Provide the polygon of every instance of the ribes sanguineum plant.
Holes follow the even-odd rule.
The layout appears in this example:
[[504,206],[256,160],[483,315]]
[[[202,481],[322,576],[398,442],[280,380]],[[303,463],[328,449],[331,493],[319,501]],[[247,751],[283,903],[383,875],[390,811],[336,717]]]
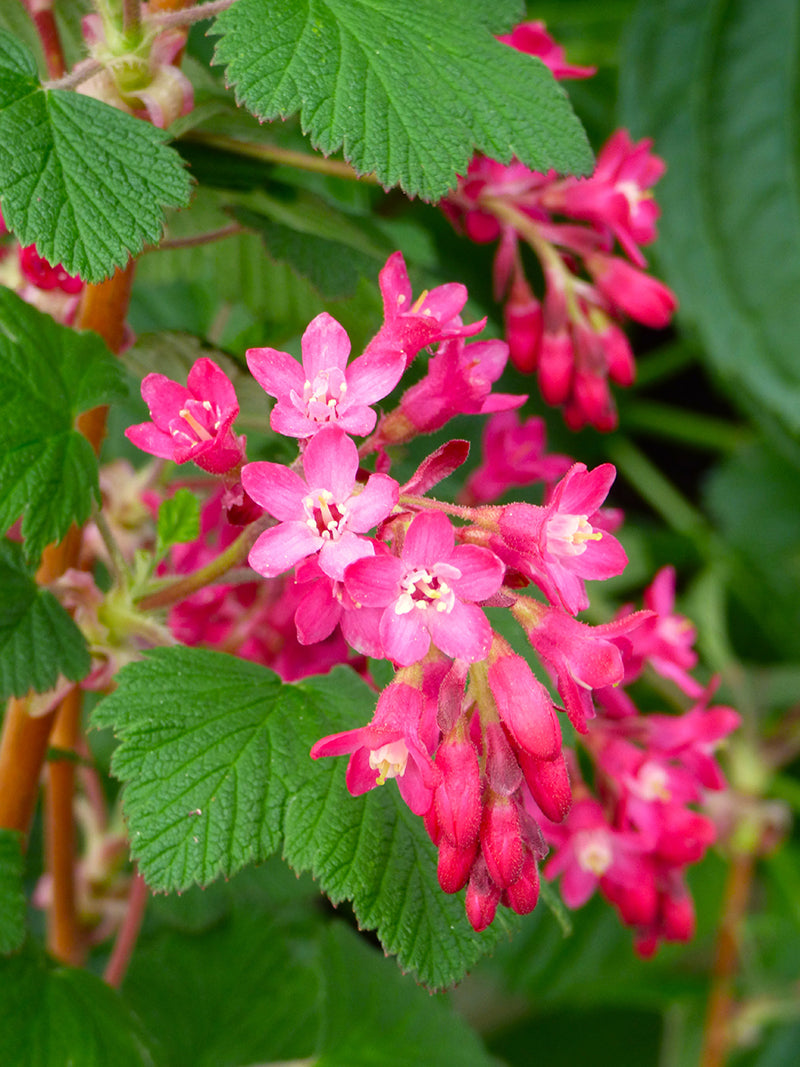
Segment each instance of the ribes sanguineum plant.
[[[596,893],[612,905],[643,957],[694,934],[694,906],[687,875],[719,838],[711,797],[728,789],[718,754],[741,721],[695,650],[696,629],[676,606],[676,569],[637,560],[642,605],[618,605],[629,549],[611,456],[567,431],[617,426],[610,382],[629,387],[636,371],[626,320],[660,330],[670,324],[678,302],[641,253],[657,237],[654,189],[665,170],[650,141],[617,129],[594,160],[558,79],[590,78],[595,69],[572,64],[541,23],[473,13],[455,18],[455,0],[398,3],[404,33],[388,35],[374,4],[326,5],[308,40],[295,0],[279,16],[270,0],[98,0],[80,24],[82,51],[66,60],[52,4],[24,3],[42,50],[36,57],[0,23],[0,375],[3,397],[0,583],[12,606],[0,630],[0,681],[9,703],[0,740],[0,906],[23,907],[20,841],[29,837],[45,763],[45,863],[31,865],[32,904],[46,913],[48,948],[59,961],[78,965],[110,945],[104,980],[119,987],[130,964],[151,890],[184,892],[281,852],[296,873],[308,871],[428,987],[454,984],[515,920],[540,906],[580,908]],[[475,255],[469,243],[494,245],[494,302],[483,305],[476,274],[438,248]],[[564,410],[549,426],[518,375],[535,373],[543,400]],[[19,951],[25,922],[0,920],[0,945]],[[214,18],[216,78],[194,23]],[[282,976],[300,960],[334,958],[329,944],[281,961]],[[114,733],[110,768],[88,726],[92,725]],[[438,49],[455,59],[448,73],[420,58]],[[256,123],[280,117],[272,143]],[[297,151],[302,131],[323,154]]]

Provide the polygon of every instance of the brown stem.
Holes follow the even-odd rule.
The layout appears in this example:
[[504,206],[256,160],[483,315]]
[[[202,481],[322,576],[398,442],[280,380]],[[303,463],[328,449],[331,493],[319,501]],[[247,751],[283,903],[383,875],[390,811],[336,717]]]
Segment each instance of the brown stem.
[[33,718],[27,713],[27,699],[11,698],[5,714],[2,736],[0,740],[0,827],[19,831],[27,836],[33,816],[39,791],[39,781],[56,712],[51,712],[44,716]]
[[[27,835],[33,816],[50,733],[56,716],[55,711],[34,719],[27,714],[27,699],[12,698],[7,709],[0,738],[0,827],[18,830]],[[122,343],[132,280],[132,264],[124,271],[117,271],[111,279],[96,286],[87,286],[75,326],[79,329],[92,329],[99,333],[113,351],[118,351]],[[73,526],[61,543],[46,547],[36,578],[40,584],[47,584],[77,562],[80,549],[80,531]],[[80,415],[77,425],[97,453],[105,432],[106,408],[96,408]]]
[[103,976],[106,983],[115,988],[121,986],[133,953],[149,895],[148,889],[142,876],[136,871],[131,886],[126,915],[120,928],[110,957]]
[[[47,769],[47,780],[45,794],[45,845],[48,869],[52,879],[52,897],[47,917],[47,946],[53,956],[66,964],[78,966],[84,961],[86,945],[76,910],[75,877],[76,834],[73,813],[73,802],[76,764],[70,759],[57,759],[50,762]],[[76,687],[64,699],[58,711],[52,734],[52,745],[68,752],[74,752],[80,729],[82,694]]]
[[704,1030],[704,1041],[699,1063],[701,1067],[724,1067],[730,1044],[729,1026],[734,1004],[734,981],[736,976],[742,927],[744,921],[756,859],[751,853],[736,853],[731,860],[724,892],[721,920],[717,935],[711,979],[711,987]]

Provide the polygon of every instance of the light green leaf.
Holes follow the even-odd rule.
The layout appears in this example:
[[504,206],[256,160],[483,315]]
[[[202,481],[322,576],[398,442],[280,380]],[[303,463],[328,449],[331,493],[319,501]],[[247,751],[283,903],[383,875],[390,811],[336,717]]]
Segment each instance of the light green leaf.
[[74,427],[75,416],[88,409],[126,396],[120,369],[99,337],[91,333],[79,333],[55,323],[50,317],[32,308],[9,290],[0,288],[0,533],[4,533],[23,515],[24,552],[29,559],[37,559],[47,544],[61,539],[73,521],[82,522],[88,517],[93,496],[99,501],[97,460],[87,440]]
[[38,586],[33,576],[33,566],[25,564],[21,545],[3,539],[0,543],[0,665],[0,701],[12,695],[22,696],[32,689],[42,693],[56,684],[59,674],[73,681],[81,680],[90,670],[90,658],[85,639],[76,625],[51,592]]
[[[476,149],[507,164],[514,155],[534,169],[586,174],[593,164],[586,137],[564,93],[543,64],[496,41],[487,27],[490,18],[466,11],[459,0],[240,0],[218,18],[213,31],[222,35],[215,52],[215,62],[223,65],[240,102],[261,119],[283,118],[299,111],[302,125],[315,147],[327,155],[340,149],[360,174],[374,172],[385,188],[398,184],[409,194],[436,201],[452,188]],[[499,12],[498,25],[508,28],[508,8]]]
[[21,847],[22,835],[15,831],[6,829],[0,829],[0,954],[6,954],[20,949],[25,935],[25,898],[22,881],[23,871],[23,861]]
[[349,668],[339,668],[329,676],[289,686],[258,665],[210,651],[177,647],[157,650],[120,672],[118,689],[96,708],[93,725],[113,727],[121,741],[112,761],[112,773],[124,782],[123,803],[135,858],[149,884],[155,889],[180,890],[227,875],[280,849],[296,870],[309,870],[335,902],[349,898],[361,925],[375,929],[387,952],[396,954],[402,967],[414,970],[425,984],[438,988],[456,981],[509,927],[501,916],[492,930],[476,935],[466,920],[462,897],[442,894],[436,878],[436,854],[421,821],[409,812],[394,785],[353,799],[344,785],[346,760],[311,761],[308,755],[312,743],[325,734],[365,724],[374,713],[375,695]]
[[623,121],[635,135],[655,138],[655,150],[667,160],[667,171],[656,192],[663,211],[657,255],[667,280],[680,297],[682,318],[697,325],[713,366],[734,401],[759,416],[768,431],[780,426],[800,434],[800,363],[796,356],[800,332],[800,182],[798,178],[796,129],[800,118],[800,100],[796,87],[796,60],[800,35],[800,10],[794,0],[777,0],[769,6],[769,18],[758,4],[681,0],[648,0],[640,5],[629,39],[621,79]]
[[163,231],[165,206],[187,206],[191,181],[177,153],[165,144],[165,135],[151,125],[99,101],[72,91],[41,89],[32,55],[18,40],[0,28],[0,198],[4,219],[23,245],[35,244],[41,256],[90,282],[98,282],[140,252],[145,243],[157,243]]
[[173,545],[194,541],[199,537],[200,519],[200,504],[198,499],[188,488],[179,488],[171,497],[163,501],[158,509],[156,558],[162,559]]

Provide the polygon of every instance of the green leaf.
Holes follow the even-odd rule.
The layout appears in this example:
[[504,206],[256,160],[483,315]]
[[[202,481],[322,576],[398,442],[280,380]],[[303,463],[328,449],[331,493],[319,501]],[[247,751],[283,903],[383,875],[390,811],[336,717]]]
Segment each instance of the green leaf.
[[[374,172],[385,188],[398,184],[409,194],[436,201],[452,188],[476,149],[507,164],[514,155],[536,170],[588,174],[593,164],[588,142],[564,92],[541,62],[497,42],[486,26],[488,18],[465,14],[461,0],[242,0],[218,17],[213,32],[223,34],[215,49],[215,62],[226,65],[226,78],[235,88],[238,100],[261,119],[285,118],[299,110],[303,129],[325,155],[340,149],[360,174]],[[497,21],[507,24],[505,13]]]
[[268,255],[274,260],[288,262],[295,273],[306,278],[325,299],[334,300],[353,295],[361,277],[374,277],[393,250],[386,238],[365,220],[353,221],[310,194],[303,194],[291,205],[270,199],[264,212],[235,206],[230,213],[245,226],[258,232],[264,241]]
[[19,832],[0,828],[0,954],[6,954],[18,950],[22,944],[25,936],[25,898],[22,881],[23,871],[23,861],[21,848],[22,836]]
[[112,762],[112,773],[124,782],[123,803],[134,855],[147,882],[155,889],[180,890],[232,874],[246,863],[260,861],[280,848],[296,871],[310,870],[334,902],[349,898],[361,925],[375,929],[387,952],[396,954],[402,967],[415,971],[425,984],[438,988],[456,981],[508,928],[502,916],[491,931],[476,935],[466,920],[462,897],[442,894],[436,878],[436,854],[421,821],[410,813],[393,784],[358,798],[350,797],[345,784],[346,760],[310,761],[309,748],[321,736],[367,723],[374,712],[375,693],[349,669],[341,667],[326,677],[286,686],[266,668],[216,652],[178,647],[154,650],[143,662],[129,665],[118,675],[119,688],[96,708],[93,725],[112,726],[121,739]]
[[796,129],[800,118],[795,66],[800,30],[800,17],[795,0],[775,0],[767,19],[757,3],[698,3],[693,0],[646,0],[639,8],[629,38],[621,81],[623,121],[635,135],[654,137],[656,151],[666,159],[668,169],[656,192],[663,210],[657,254],[666,278],[680,297],[682,318],[697,324],[711,362],[727,391],[745,410],[754,411],[769,430],[777,417],[784,430],[800,434],[800,372],[796,339],[800,333],[800,181],[798,177]]
[[173,545],[194,541],[199,537],[200,527],[200,504],[198,499],[188,488],[179,488],[172,497],[163,501],[158,509],[156,558],[162,559]]
[[149,1067],[155,1063],[140,1025],[116,992],[88,971],[62,967],[51,969],[35,950],[31,947],[19,955],[0,960],[0,1018],[5,1022],[0,1028],[0,1062],[6,1067],[64,1067],[69,1064],[92,1067]]
[[423,1063],[428,1067],[489,1067],[490,1061],[476,1036],[454,1013],[444,997],[432,997],[404,976],[342,921],[328,921],[312,908],[254,906],[251,900],[241,900],[231,915],[200,935],[166,930],[139,944],[123,988],[125,996],[150,1031],[159,1035],[163,1044],[162,1067],[217,1067],[221,1064],[247,1064],[306,1059],[317,1067],[404,1067],[411,1063]]
[[51,592],[38,586],[33,576],[33,567],[25,563],[21,545],[3,539],[0,543],[0,692],[0,701],[12,695],[22,696],[31,689],[42,693],[55,685],[60,674],[72,681],[81,680],[90,670],[90,658],[85,639],[76,625]]
[[75,416],[88,409],[126,396],[121,371],[99,337],[91,333],[81,334],[55,323],[51,318],[29,306],[9,290],[0,288],[0,534],[5,533],[24,512],[22,527],[25,555],[35,560],[47,544],[61,539],[73,521],[82,522],[89,516],[93,496],[99,501],[97,460],[87,440],[74,427]]
[[95,99],[70,91],[41,89],[31,52],[12,36],[0,28],[0,198],[4,219],[23,245],[36,244],[38,252],[52,263],[62,263],[67,272],[97,283],[141,251],[145,243],[157,243],[162,235],[165,206],[187,206],[192,185],[177,153],[166,145],[163,131]]

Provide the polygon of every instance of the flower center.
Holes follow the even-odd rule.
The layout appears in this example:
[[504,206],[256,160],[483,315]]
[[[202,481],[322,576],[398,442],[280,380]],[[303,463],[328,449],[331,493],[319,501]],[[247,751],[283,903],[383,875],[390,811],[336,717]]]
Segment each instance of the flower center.
[[403,777],[405,771],[409,755],[405,742],[401,739],[369,752],[369,768],[380,771],[375,784],[383,785],[387,778]]
[[460,576],[458,569],[444,564],[439,564],[430,570],[418,569],[408,572],[400,583],[402,592],[397,601],[394,609],[397,614],[405,614],[415,609],[424,610],[431,608],[439,612],[450,613],[455,602],[455,594],[445,580],[446,577],[455,578]]
[[212,440],[219,430],[221,423],[219,413],[208,400],[201,401],[194,399],[189,399],[179,413],[179,417],[188,428],[188,432],[180,423],[171,427],[172,437],[180,437],[188,439],[193,443]]
[[303,499],[303,506],[306,517],[306,523],[310,529],[324,540],[338,540],[345,528],[348,516],[348,511],[346,507],[336,502],[331,491],[324,489],[317,489]]
[[584,830],[576,834],[575,852],[578,863],[581,868],[592,873],[598,877],[602,877],[611,865],[613,858],[613,854],[608,835],[605,830]]
[[304,383],[302,399],[293,390],[290,395],[293,403],[306,416],[316,422],[325,424],[337,421],[340,415],[339,406],[346,400],[347,385],[343,372],[338,368],[330,368],[317,374],[312,382],[307,379]]
[[564,557],[573,557],[583,554],[586,550],[588,541],[602,539],[602,531],[594,529],[589,523],[587,515],[561,514],[557,513],[548,520],[546,526],[546,547],[551,554]]
[[671,800],[671,792],[669,788],[667,770],[662,766],[653,762],[646,762],[640,769],[637,776],[638,792],[642,799],[649,801],[662,801],[667,802]]

